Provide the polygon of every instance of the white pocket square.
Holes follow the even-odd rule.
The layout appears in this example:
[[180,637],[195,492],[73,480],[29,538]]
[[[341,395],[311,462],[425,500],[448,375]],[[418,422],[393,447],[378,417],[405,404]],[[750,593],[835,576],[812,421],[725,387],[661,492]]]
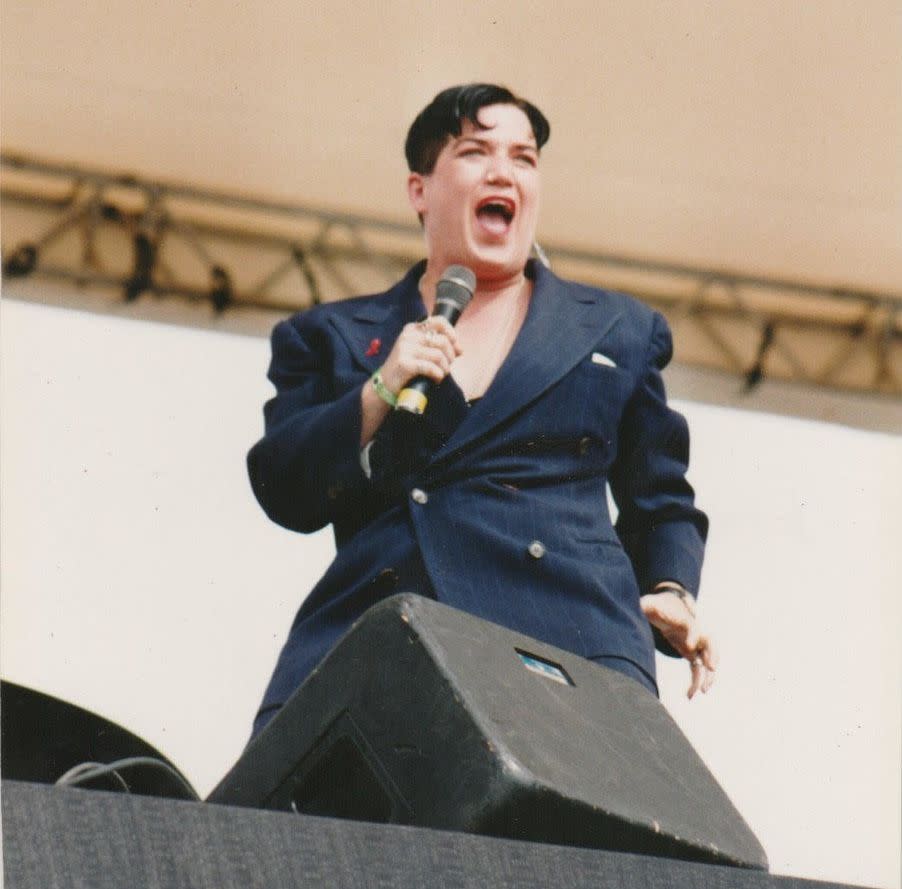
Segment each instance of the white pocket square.
[[592,352],[591,359],[593,363],[613,368],[617,367],[616,363],[609,357],[599,352]]

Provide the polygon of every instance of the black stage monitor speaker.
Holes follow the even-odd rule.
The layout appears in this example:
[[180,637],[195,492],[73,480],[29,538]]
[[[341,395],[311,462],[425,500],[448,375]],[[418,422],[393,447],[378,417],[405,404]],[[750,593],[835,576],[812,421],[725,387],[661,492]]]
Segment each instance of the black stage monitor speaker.
[[[69,773],[73,783],[91,789],[122,790],[145,795],[197,800],[197,795],[175,766],[150,744],[124,728],[88,710],[38,691],[4,680],[0,686],[0,753],[0,771],[4,779],[53,784]],[[92,762],[94,767],[81,769],[78,778],[72,770]]]
[[88,793],[39,784],[2,781],[3,871],[8,889],[408,889],[856,889],[848,885],[769,875],[765,872],[592,849],[557,846],[410,827],[325,818],[101,792]]
[[212,802],[465,831],[518,839],[636,852],[759,869],[768,868],[763,848],[660,702],[632,679],[576,656],[427,599],[403,593],[377,604],[361,618],[259,735],[208,798]]

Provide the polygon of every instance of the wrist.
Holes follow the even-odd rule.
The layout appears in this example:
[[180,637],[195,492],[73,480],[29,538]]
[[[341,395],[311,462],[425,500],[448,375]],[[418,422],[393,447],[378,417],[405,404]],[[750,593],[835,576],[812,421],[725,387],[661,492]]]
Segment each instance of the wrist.
[[678,597],[683,603],[687,610],[694,619],[696,616],[696,600],[694,595],[688,590],[676,581],[670,581],[668,580],[657,583],[652,591],[653,594],[670,593]]
[[364,447],[371,441],[382,424],[393,410],[378,394],[372,382],[372,378],[368,378],[361,389],[360,448]]
[[371,376],[370,381],[377,396],[386,404],[393,408],[397,406],[397,393],[393,392],[384,381],[382,374],[382,368],[380,367]]

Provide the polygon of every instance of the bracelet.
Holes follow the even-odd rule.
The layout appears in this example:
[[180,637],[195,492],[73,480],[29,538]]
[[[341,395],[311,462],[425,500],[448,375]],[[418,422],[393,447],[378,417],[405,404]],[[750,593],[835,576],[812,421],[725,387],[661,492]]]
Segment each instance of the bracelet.
[[371,377],[371,381],[377,395],[386,403],[393,408],[397,406],[397,395],[390,391],[383,381],[381,371],[381,367],[375,371]]
[[692,617],[696,617],[696,600],[692,593],[680,584],[673,581],[664,581],[655,586],[653,593],[660,593],[669,592],[680,598]]

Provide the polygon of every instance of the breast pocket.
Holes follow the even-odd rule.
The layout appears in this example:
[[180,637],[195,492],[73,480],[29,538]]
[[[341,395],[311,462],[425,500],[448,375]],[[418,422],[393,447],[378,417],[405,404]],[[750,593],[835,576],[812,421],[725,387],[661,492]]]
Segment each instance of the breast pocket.
[[551,395],[564,432],[609,438],[619,425],[620,418],[633,386],[633,375],[619,366],[613,366],[610,358],[603,362],[588,356],[556,384]]

